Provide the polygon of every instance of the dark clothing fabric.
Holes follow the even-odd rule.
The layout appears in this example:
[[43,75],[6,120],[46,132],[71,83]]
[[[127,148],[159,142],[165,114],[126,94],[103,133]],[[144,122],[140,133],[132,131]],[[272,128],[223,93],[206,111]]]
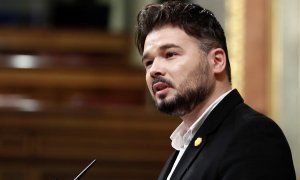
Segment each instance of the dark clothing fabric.
[[[267,117],[255,111],[245,104],[237,90],[233,90],[221,101],[209,115],[192,140],[178,164],[170,180],[296,180],[291,152],[287,141],[283,133],[276,123]],[[158,180],[166,180],[179,151],[175,151],[170,157],[162,170]],[[202,137],[202,142],[199,146],[195,146],[194,142],[198,137]]]

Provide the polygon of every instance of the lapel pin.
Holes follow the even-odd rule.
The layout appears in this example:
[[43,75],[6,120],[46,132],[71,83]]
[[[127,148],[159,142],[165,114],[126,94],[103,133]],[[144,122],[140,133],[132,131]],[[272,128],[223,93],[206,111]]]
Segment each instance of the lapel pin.
[[203,138],[199,137],[194,141],[194,146],[196,147],[200,145],[202,143],[202,139]]

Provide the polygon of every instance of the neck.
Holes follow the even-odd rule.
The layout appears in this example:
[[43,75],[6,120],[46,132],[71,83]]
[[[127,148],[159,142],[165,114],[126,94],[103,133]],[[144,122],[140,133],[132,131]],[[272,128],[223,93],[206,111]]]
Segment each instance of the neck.
[[186,114],[185,115],[180,117],[183,121],[184,123],[187,127],[191,127],[195,122],[204,112],[215,100],[225,93],[231,89],[231,86],[227,86],[223,88],[215,88],[211,94],[202,102],[197,105],[190,113]]

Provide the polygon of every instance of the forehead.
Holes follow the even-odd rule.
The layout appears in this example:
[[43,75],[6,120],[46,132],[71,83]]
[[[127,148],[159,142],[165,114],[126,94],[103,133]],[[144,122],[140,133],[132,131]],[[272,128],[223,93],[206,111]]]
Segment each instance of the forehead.
[[158,29],[156,29],[150,32],[147,36],[145,40],[144,49],[144,53],[154,49],[158,49],[160,47],[165,45],[166,44],[174,44],[181,47],[181,48],[186,49],[191,48],[191,46],[196,46],[198,49],[199,45],[199,40],[189,35],[183,30],[178,27],[170,26],[165,26]]

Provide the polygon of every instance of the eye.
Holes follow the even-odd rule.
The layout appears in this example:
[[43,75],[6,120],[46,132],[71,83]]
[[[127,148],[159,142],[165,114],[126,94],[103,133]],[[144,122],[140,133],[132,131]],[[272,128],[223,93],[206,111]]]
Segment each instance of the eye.
[[153,60],[147,60],[143,62],[145,63],[144,64],[145,68],[146,68],[152,65],[153,64]]
[[175,52],[167,52],[165,56],[167,57],[165,58],[171,58],[177,55],[179,55]]

